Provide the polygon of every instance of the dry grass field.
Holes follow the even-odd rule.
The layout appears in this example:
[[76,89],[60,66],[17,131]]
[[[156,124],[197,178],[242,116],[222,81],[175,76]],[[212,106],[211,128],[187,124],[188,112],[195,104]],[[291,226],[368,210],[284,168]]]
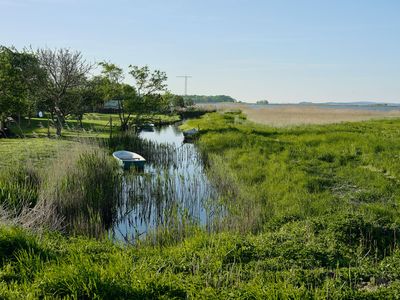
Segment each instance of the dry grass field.
[[363,109],[326,108],[326,107],[306,105],[308,106],[294,105],[272,106],[268,108],[255,108],[245,104],[212,104],[211,106],[221,111],[240,110],[247,115],[248,119],[254,122],[274,126],[280,127],[310,124],[324,124],[368,120],[400,117],[400,110],[384,111],[378,111]]

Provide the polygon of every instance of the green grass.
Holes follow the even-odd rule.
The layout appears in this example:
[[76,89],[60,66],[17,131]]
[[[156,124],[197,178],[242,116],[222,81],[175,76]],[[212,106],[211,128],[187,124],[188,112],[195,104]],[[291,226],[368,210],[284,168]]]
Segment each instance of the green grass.
[[[117,114],[109,114],[92,113],[85,114],[83,122],[84,127],[83,131],[79,126],[76,120],[67,120],[67,126],[62,130],[63,138],[55,138],[55,128],[50,127],[50,138],[47,138],[47,119],[43,118],[32,118],[30,122],[23,120],[20,127],[14,124],[12,127],[13,132],[18,135],[23,135],[25,139],[18,138],[0,139],[0,168],[16,164],[21,161],[28,161],[34,165],[46,165],[49,159],[53,158],[60,150],[67,149],[77,142],[90,138],[103,139],[108,139],[110,135],[109,119],[112,118],[113,122],[113,132],[118,134],[120,124],[119,119]],[[179,116],[175,115],[153,115],[154,121],[165,123],[172,123],[180,120]]]
[[50,159],[54,157],[60,150],[67,149],[77,142],[59,139],[37,138],[21,139],[17,138],[15,139],[0,139],[0,169],[4,168],[8,166],[13,166],[21,162],[28,162],[37,165],[44,166],[48,164]]
[[77,299],[194,299],[308,299],[312,298],[351,299],[357,298],[375,299],[399,296],[398,289],[400,285],[400,253],[395,250],[391,256],[378,261],[360,256],[357,265],[331,265],[327,263],[331,257],[340,257],[349,250],[338,247],[334,244],[333,235],[341,230],[332,228],[331,235],[316,237],[317,224],[304,223],[300,224],[289,224],[277,232],[243,236],[232,234],[209,235],[201,232],[181,244],[160,249],[147,246],[131,247],[120,246],[104,240],[100,241],[84,238],[66,238],[56,234],[36,236],[14,228],[0,228],[0,251],[2,259],[0,277],[0,296],[6,298],[38,298],[71,297]]
[[[63,137],[89,137],[108,138],[110,134],[110,127],[109,122],[111,117],[113,125],[113,132],[119,132],[120,121],[117,113],[116,114],[86,113],[82,121],[83,129],[80,126],[79,122],[73,119],[66,120],[66,124],[63,129],[62,133]],[[45,118],[32,118],[30,121],[23,119],[20,127],[16,124],[11,127],[14,133],[18,135],[23,135],[27,137],[46,137],[48,133],[48,120]],[[151,122],[165,124],[177,122],[181,118],[177,115],[154,115],[148,117]],[[55,128],[50,123],[50,136],[54,137],[56,132]]]
[[400,215],[393,212],[399,204],[400,196],[400,163],[398,159],[400,151],[400,120],[386,120],[319,126],[305,126],[281,129],[257,125],[245,121],[240,114],[210,114],[203,118],[190,121],[184,126],[200,128],[202,134],[198,144],[207,155],[214,173],[222,171],[218,179],[224,181],[232,181],[239,194],[234,205],[244,216],[247,209],[250,222],[243,223],[248,227],[244,230],[255,230],[287,218],[304,219],[316,216],[338,214],[351,211],[360,212],[372,218],[379,218],[380,213],[396,225],[400,220]]
[[220,233],[207,233],[199,229],[179,243],[166,243],[164,247],[150,245],[145,241],[133,246],[115,244],[105,240],[96,240],[83,237],[68,237],[53,233],[33,234],[17,228],[7,227],[0,228],[0,298],[52,298],[59,297],[111,299],[185,299],[189,298],[222,299],[400,299],[400,251],[398,245],[400,238],[400,120],[396,119],[314,126],[303,126],[288,128],[274,128],[250,123],[239,113],[214,113],[186,123],[183,128],[199,128],[201,135],[197,142],[209,166],[209,176],[223,193],[222,200],[228,213]]

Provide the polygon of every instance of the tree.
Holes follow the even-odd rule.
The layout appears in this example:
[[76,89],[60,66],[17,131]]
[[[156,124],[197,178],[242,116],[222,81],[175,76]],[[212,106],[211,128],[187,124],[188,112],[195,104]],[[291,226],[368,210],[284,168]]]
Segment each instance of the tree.
[[128,126],[130,115],[127,111],[128,102],[132,102],[136,96],[136,92],[133,87],[122,83],[124,77],[122,68],[121,68],[114,64],[106,62],[102,62],[98,64],[102,67],[101,76],[102,93],[105,100],[113,100],[118,101],[118,112],[121,125],[121,130],[126,130]]
[[168,106],[159,92],[165,91],[167,86],[165,82],[168,79],[165,73],[158,70],[151,72],[148,66],[143,67],[131,66],[129,74],[134,78],[135,82],[134,86],[122,82],[124,78],[122,69],[116,65],[111,63],[103,62],[99,64],[102,67],[101,76],[103,80],[103,92],[105,99],[118,101],[118,111],[121,124],[121,130],[127,130],[131,124],[139,125],[141,118],[144,114],[150,114],[165,111]]
[[72,90],[66,95],[67,103],[71,106],[68,110],[73,117],[78,121],[81,128],[83,128],[82,120],[85,113],[93,111],[102,101],[102,95],[99,86],[98,78],[94,77],[93,79],[86,81],[83,85],[78,88]]
[[39,49],[37,52],[37,56],[43,69],[46,71],[47,75],[46,85],[44,87],[46,97],[46,101],[49,110],[56,118],[55,126],[57,135],[61,137],[61,132],[65,121],[65,117],[71,113],[71,94],[73,94],[75,89],[78,89],[85,85],[87,75],[93,66],[86,62],[82,57],[81,51],[71,51],[68,49],[57,49],[53,50],[45,48],[47,49]]
[[131,104],[129,112],[131,114],[135,113],[135,122],[137,125],[140,121],[142,114],[151,114],[165,112],[169,107],[169,103],[159,93],[167,91],[167,76],[165,72],[159,70],[155,70],[151,72],[149,66],[140,67],[133,65],[129,65],[130,70],[129,73],[133,78],[135,82],[134,86],[137,92],[137,96]]
[[167,90],[167,85],[166,83],[167,77],[166,73],[159,70],[155,70],[151,72],[148,66],[140,67],[133,65],[129,65],[130,70],[129,73],[135,81],[135,86],[139,97],[147,95],[152,95]]
[[183,97],[179,95],[175,95],[167,91],[162,96],[165,102],[172,108],[183,108],[187,105],[185,105],[185,101]]
[[26,52],[18,52],[16,49],[0,46],[0,131],[4,132],[7,117],[15,115],[19,115],[27,113],[34,108],[38,100],[40,89],[44,81],[45,75],[44,71],[41,69],[38,61],[34,55]]

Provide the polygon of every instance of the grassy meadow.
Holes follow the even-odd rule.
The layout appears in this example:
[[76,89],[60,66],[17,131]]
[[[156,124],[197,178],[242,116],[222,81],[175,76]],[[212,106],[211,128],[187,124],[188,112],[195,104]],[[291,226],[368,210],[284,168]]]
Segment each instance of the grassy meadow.
[[[273,127],[252,123],[242,113],[211,113],[184,123],[183,129],[198,128],[201,135],[196,142],[208,168],[208,175],[220,192],[226,215],[218,232],[207,232],[201,228],[191,228],[192,233],[181,242],[167,241],[162,245],[153,245],[145,239],[134,246],[110,242],[106,236],[90,234],[98,228],[85,227],[85,222],[75,224],[74,230],[30,229],[24,221],[0,226],[0,298],[147,299],[367,299],[400,299],[400,251],[397,246],[400,236],[400,159],[400,120],[396,118],[324,125],[309,125],[286,127]],[[97,169],[106,166],[99,175],[103,184],[112,175],[114,166],[100,149],[85,146],[80,155],[70,155],[63,168],[50,168],[50,175],[58,180],[30,193],[35,176],[25,170],[21,181],[16,181],[17,187],[22,186],[27,190],[27,194],[39,203],[53,203],[55,212],[68,216],[69,209],[83,213],[80,220],[113,217],[113,212],[108,210],[106,199],[113,198],[108,185],[96,184],[97,178],[90,175],[91,165]],[[46,150],[72,146],[77,141],[61,140],[37,139],[0,140],[0,153],[12,157],[16,151],[10,151],[10,145],[22,148],[24,143],[39,140],[38,145],[31,145],[33,160],[37,156],[49,161]],[[12,190],[0,177],[0,190],[12,192],[3,193],[3,202],[14,200]],[[76,166],[79,172],[67,166]]]
[[[118,114],[87,113],[83,115],[82,124],[82,128],[78,121],[74,119],[67,119],[63,132],[63,138],[84,137],[82,138],[89,137],[108,138],[110,134],[110,118],[112,121],[112,132],[119,132],[120,122]],[[20,126],[15,122],[11,128],[16,135],[28,137],[46,137],[50,134],[50,137],[56,137],[56,130],[52,124],[49,124],[47,118],[40,118],[22,119]],[[142,116],[155,124],[167,124],[179,121],[180,117],[177,115],[154,115],[150,116]]]

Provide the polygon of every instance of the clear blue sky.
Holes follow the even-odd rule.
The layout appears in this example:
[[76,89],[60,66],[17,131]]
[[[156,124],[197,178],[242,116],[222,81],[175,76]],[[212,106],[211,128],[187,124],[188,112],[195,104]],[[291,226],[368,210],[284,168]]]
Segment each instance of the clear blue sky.
[[190,74],[194,77],[189,80],[188,93],[193,94],[227,94],[244,101],[267,99],[274,102],[323,101],[367,101],[400,102],[400,0],[195,0],[141,0],[0,0],[0,44],[20,48],[31,45],[35,47],[68,47],[81,51],[89,61],[109,60],[125,68],[130,64],[145,65],[167,71],[170,91],[183,94],[183,80],[176,75]]

